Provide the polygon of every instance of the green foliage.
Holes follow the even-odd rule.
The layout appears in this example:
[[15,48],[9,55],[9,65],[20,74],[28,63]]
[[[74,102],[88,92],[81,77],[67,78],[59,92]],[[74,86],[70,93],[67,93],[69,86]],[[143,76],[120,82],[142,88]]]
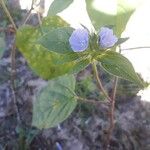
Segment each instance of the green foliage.
[[[137,84],[132,83],[134,82],[130,82],[126,80],[120,79],[118,83],[117,92],[117,97],[115,97],[119,99],[116,99],[122,101],[123,99],[127,100],[125,99],[130,99],[135,96],[136,96],[136,95],[140,89],[141,88],[137,86]],[[122,97],[122,99],[119,98]]]
[[114,45],[117,46],[125,42],[130,38],[128,37],[126,38],[119,38],[116,44]]
[[100,92],[98,91],[97,90],[97,86],[94,84],[92,75],[88,76],[90,75],[84,75],[83,79],[78,81],[76,84],[76,91],[77,95],[80,95],[82,97],[94,98],[98,96],[96,94]]
[[[87,8],[87,10],[93,25],[94,25],[95,29],[98,30],[103,26],[113,25],[114,26],[116,30],[116,33],[119,37],[125,28],[127,23],[127,22],[132,14],[135,10],[136,9],[136,5],[138,5],[141,0],[137,0],[135,4],[134,5],[129,2],[130,1],[122,0],[113,0],[113,4],[115,4],[111,7],[112,9],[113,10],[109,13],[105,13],[107,12],[99,10],[95,8],[94,8],[93,4],[94,0],[86,0]],[[108,9],[109,4],[110,5],[110,1],[109,0],[105,0],[104,4],[105,3],[107,3],[108,4],[107,8],[102,8],[104,9]],[[104,2],[102,0],[101,3],[103,3]],[[99,5],[101,5],[100,3]]]
[[76,106],[77,104],[74,93],[73,93],[75,89],[75,79],[73,75],[69,75],[71,76],[63,76],[49,81],[47,86],[37,95],[37,98],[34,104],[33,111],[33,119],[32,124],[40,129],[53,127],[57,125],[63,121],[69,116]]
[[139,78],[135,72],[133,67],[129,60],[127,58],[116,52],[111,51],[107,51],[101,55],[97,57],[97,60],[100,61],[103,68],[110,73],[114,75],[125,79],[136,83],[137,84],[142,87],[144,86],[142,82]]
[[[95,29],[98,30],[101,28],[99,27],[111,25],[115,26],[115,16],[113,15],[107,14],[103,12],[100,10],[95,9],[93,6],[93,4],[94,0],[86,0],[87,11],[89,16],[91,20],[93,25],[94,25]],[[109,0],[105,0],[107,1]],[[114,2],[115,4],[115,1]]]
[[[45,79],[49,79],[63,75],[68,73],[69,74],[75,73],[85,68],[89,63],[89,58],[87,58],[83,57],[82,59],[78,59],[78,55],[77,54],[73,55],[72,54],[68,55],[60,54],[50,51],[45,48],[37,43],[37,39],[41,38],[44,34],[45,36],[49,29],[49,31],[54,30],[54,27],[65,26],[66,26],[66,22],[64,25],[64,21],[63,21],[58,17],[52,17],[52,21],[48,16],[48,18],[44,20],[44,24],[40,27],[34,28],[36,27],[27,26],[21,27],[17,32],[16,43],[19,49],[22,53],[26,59],[33,71],[40,76]],[[57,46],[57,43],[54,44]],[[49,28],[48,27],[49,24]]]
[[62,11],[70,5],[73,1],[74,0],[64,0],[66,1],[60,0],[54,0],[49,9],[48,14],[49,15],[55,15],[60,12]]
[[116,32],[118,36],[121,35],[121,34],[124,30],[128,21],[131,16],[135,11],[142,1],[143,0],[137,0],[133,2],[131,1],[121,0],[117,0],[117,7],[116,22],[115,21],[116,28]]
[[[114,51],[113,52],[113,47],[108,49],[101,49],[98,42],[100,37],[96,34],[90,35],[89,45],[88,49],[83,52],[74,52],[71,48],[69,43],[69,39],[73,31],[69,24],[57,16],[53,16],[60,12],[71,4],[74,0],[67,0],[63,1],[59,0],[54,0],[50,7],[49,12],[49,17],[44,18],[42,24],[37,27],[26,26],[22,27],[17,31],[16,42],[17,46],[22,53],[26,59],[29,65],[34,71],[36,74],[45,79],[51,79],[46,87],[45,87],[38,93],[37,98],[33,105],[33,119],[32,124],[40,129],[53,127],[65,120],[71,113],[77,105],[74,92],[75,88],[75,80],[73,75],[69,75],[72,74],[77,73],[88,65],[96,60],[100,62],[102,67],[109,73],[119,77],[133,82],[137,84],[141,87],[144,85],[135,72],[133,67],[129,60],[122,55]],[[129,38],[119,38],[122,32],[125,28],[127,22],[131,15],[134,11],[135,7],[129,4],[124,0],[114,0],[114,4],[117,5],[111,15],[101,11],[94,8],[92,4],[94,0],[86,0],[87,6],[87,10],[94,25],[97,31],[103,26],[114,26],[119,39],[117,43],[114,46],[114,48],[127,40]],[[89,92],[91,91],[96,92],[96,87],[92,83],[92,81],[90,85],[90,78],[86,78],[88,79],[83,82],[84,88]],[[81,45],[85,43],[81,41]],[[78,93],[80,92],[76,90]],[[75,43],[76,45],[76,38]]]
[[71,53],[71,52],[73,53],[71,48],[69,44],[69,38],[71,34],[73,31],[73,29],[69,27],[61,27],[63,28],[58,28],[50,30],[48,33],[41,37],[40,38],[38,41],[39,45],[40,43],[41,45],[49,50],[59,53],[63,54],[67,53]]
[[59,17],[57,16],[50,16],[43,18],[42,23],[42,25],[40,27],[43,33],[46,33],[53,29],[60,27],[67,27],[70,25],[68,23]]

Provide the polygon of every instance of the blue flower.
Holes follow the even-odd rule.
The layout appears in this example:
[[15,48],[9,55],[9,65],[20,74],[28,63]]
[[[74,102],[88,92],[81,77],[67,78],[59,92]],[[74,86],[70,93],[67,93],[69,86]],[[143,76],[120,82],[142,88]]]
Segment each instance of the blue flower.
[[87,30],[85,29],[78,29],[74,30],[71,36],[70,35],[69,42],[71,47],[74,52],[81,52],[85,51],[88,47],[89,41],[89,34]]
[[100,30],[99,35],[99,43],[102,48],[108,48],[114,46],[114,45],[118,40],[118,38],[113,34],[113,30],[106,27],[102,27]]

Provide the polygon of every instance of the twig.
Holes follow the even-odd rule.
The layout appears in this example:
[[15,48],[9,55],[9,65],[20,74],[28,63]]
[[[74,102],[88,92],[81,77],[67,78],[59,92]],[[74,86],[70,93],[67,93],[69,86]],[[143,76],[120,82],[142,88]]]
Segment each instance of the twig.
[[17,30],[17,28],[14,22],[12,17],[11,17],[10,13],[7,8],[5,4],[4,0],[0,0],[0,4],[2,5],[2,9],[3,8],[5,13],[9,19],[12,24],[14,29],[15,29],[16,32]]
[[113,89],[111,98],[110,107],[109,118],[110,116],[109,120],[110,124],[108,130],[107,129],[106,143],[105,142],[104,146],[106,150],[108,149],[109,150],[109,146],[111,137],[115,124],[114,117],[115,103],[116,93],[118,81],[118,77],[115,77]]
[[41,18],[41,14],[38,12],[37,11],[38,21],[41,28],[42,23]]
[[21,124],[21,119],[19,111],[18,102],[17,104],[16,89],[15,81],[16,75],[16,63],[15,65],[16,61],[15,59],[16,55],[16,49],[15,42],[14,42],[12,47],[11,56],[11,80],[12,94],[15,107],[15,109],[17,116],[17,120],[18,124]]
[[[15,81],[16,71],[16,67],[15,65],[16,61],[15,56],[16,58],[16,52],[15,39],[12,46],[11,55],[11,82],[12,94],[14,103],[17,116],[17,121],[19,125],[21,124],[21,120],[19,111],[18,102],[17,104],[16,89]],[[7,8],[5,4],[4,0],[0,0],[0,4],[2,5],[2,9],[3,8],[5,13],[9,19],[16,33],[17,29],[17,28],[14,22],[12,17],[11,17],[10,13]]]
[[96,64],[94,61],[92,65],[93,66],[94,74],[97,81],[97,85],[99,88],[100,92],[103,92],[104,96],[108,99],[107,100],[111,101],[111,99],[105,90],[103,86],[100,78],[99,77],[99,76]]
[[34,10],[34,6],[33,8],[34,2],[36,0],[32,0],[31,7],[26,16],[25,19],[22,20],[24,20],[22,24],[23,25],[25,25],[29,18],[30,18],[32,10]]
[[128,50],[141,49],[145,49],[143,48],[150,49],[150,46],[142,46],[144,47],[140,46],[142,47],[134,47],[121,49],[121,51]]
[[[20,116],[17,102],[16,91],[15,80],[16,70],[15,61],[16,49],[15,42],[14,40],[11,52],[11,81],[12,93],[14,102],[15,108],[17,115],[17,120],[20,125]],[[2,5],[2,9],[3,8],[5,13],[9,19],[12,24],[13,27],[16,32],[17,30],[17,28],[13,20],[13,19],[10,14],[6,6],[4,1],[2,0],[0,0],[0,4]]]

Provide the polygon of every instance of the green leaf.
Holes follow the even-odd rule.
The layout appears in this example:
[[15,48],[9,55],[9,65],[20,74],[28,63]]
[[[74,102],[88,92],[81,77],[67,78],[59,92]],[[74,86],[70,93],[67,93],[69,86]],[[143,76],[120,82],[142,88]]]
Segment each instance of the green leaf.
[[[116,13],[115,11],[117,10],[114,10],[113,14],[109,13],[108,14],[104,12],[103,11],[100,6],[102,5],[100,4],[104,2],[101,0],[97,1],[99,5],[97,5],[97,7],[99,6],[100,8],[95,8],[94,2],[96,1],[94,0],[86,0],[87,11],[91,20],[93,25],[94,25],[95,29],[98,30],[101,28],[99,27],[110,25],[115,25],[115,15],[112,15]],[[105,0],[105,4],[108,1],[110,0]],[[115,4],[115,0],[113,0],[114,2]],[[103,9],[105,10],[104,7]]]
[[55,28],[62,27],[67,27],[70,25],[68,23],[58,16],[50,16],[43,18],[42,23],[42,24],[41,28],[43,32],[47,34],[47,32],[48,32],[53,29]]
[[75,100],[74,95],[72,92],[75,90],[75,79],[73,75],[69,75],[71,76],[62,76],[53,80],[51,80],[49,81],[47,86],[44,88],[42,90],[37,96],[37,98],[33,105],[33,116],[32,125],[37,127],[41,129],[46,128],[48,128],[56,126],[67,118],[68,118],[76,106],[77,104],[76,98]]
[[[112,25],[116,28],[115,29],[117,36],[120,36],[123,31],[125,28],[128,21],[130,17],[136,9],[142,0],[138,0],[134,2],[135,3],[129,1],[123,0],[104,0],[86,0],[87,8],[88,13],[94,26],[96,30],[98,30],[103,26]],[[97,5],[96,3],[97,1]],[[110,6],[112,7],[109,7]]]
[[4,38],[0,37],[0,59],[2,57],[5,47],[5,43]]
[[[69,26],[69,24],[58,16],[49,16],[45,18],[42,21],[42,26],[40,28],[42,29],[43,35],[41,36],[43,36],[50,32],[50,31],[55,29],[56,30],[57,28],[61,28],[62,30],[62,26],[63,27],[67,29],[66,27],[68,27],[69,29],[70,31],[70,28],[68,26]],[[61,64],[65,62],[73,61],[79,58],[79,54],[77,53],[75,53],[71,50],[70,50],[67,55],[60,55],[60,58],[56,60],[54,58],[54,61],[53,59],[54,63],[59,64]]]
[[[36,43],[37,39],[41,37],[47,31],[46,29],[44,33],[40,30],[45,28],[44,24],[42,27],[36,28],[29,26],[22,27],[17,31],[16,44],[19,49],[22,53],[26,59],[29,65],[36,74],[45,79],[50,79],[66,74],[71,74],[76,73],[81,70],[85,68],[90,62],[89,59],[84,57],[80,59],[80,58],[77,53],[74,53],[74,55],[70,54],[69,56],[69,54],[63,55],[65,54],[60,54],[53,52],[49,51],[45,48],[38,44]],[[49,26],[49,31],[51,30],[51,26]],[[53,26],[52,24],[52,28],[53,30]],[[84,63],[84,67],[83,65]]]
[[128,37],[126,38],[119,38],[116,44],[114,45],[116,46],[121,44],[125,42],[130,38]]
[[101,62],[102,67],[111,74],[125,79],[133,82],[137,84],[141,87],[143,87],[143,83],[142,82],[138,76],[135,72],[135,71],[132,65],[128,59],[122,55],[116,52],[112,51],[106,51],[106,52],[97,57],[97,60]]
[[70,5],[73,1],[74,0],[54,0],[49,9],[48,14],[49,15],[55,15],[60,12],[62,11]]
[[90,61],[90,59],[88,58],[84,58],[86,59],[82,59],[78,61],[75,62],[77,63],[73,64],[75,65],[71,67],[73,68],[69,70],[68,73],[71,74],[76,73],[82,70],[87,66],[89,65]]
[[38,39],[37,42],[43,46],[44,47],[51,51],[63,54],[68,53],[74,53],[71,48],[69,42],[69,38],[71,35],[73,31],[73,29],[69,27],[61,27],[63,28],[59,28],[53,29],[49,32],[43,36]]
[[131,16],[135,11],[138,7],[142,1],[143,0],[137,0],[133,2],[131,1],[121,0],[117,0],[117,7],[116,22],[116,32],[118,36],[120,36],[122,32],[123,32],[125,28],[127,23]]
[[[43,36],[50,32],[51,30],[55,30],[57,28],[61,28],[63,27],[67,29],[67,27],[68,27],[70,31],[69,25],[68,23],[58,16],[49,16],[45,18],[42,21],[42,26],[40,27],[42,30],[43,33],[44,31]],[[65,62],[72,61],[73,61],[79,58],[79,56],[76,52],[75,54],[71,49],[70,52],[68,55],[61,55],[59,60],[57,59],[56,61],[54,60],[56,64],[61,64]],[[42,37],[41,35],[40,39]]]

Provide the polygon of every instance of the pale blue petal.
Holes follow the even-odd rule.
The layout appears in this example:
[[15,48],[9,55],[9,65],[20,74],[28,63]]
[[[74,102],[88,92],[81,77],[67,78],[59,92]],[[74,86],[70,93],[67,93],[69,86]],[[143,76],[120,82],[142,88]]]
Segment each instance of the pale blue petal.
[[71,47],[74,52],[80,52],[84,51],[88,48],[89,38],[89,34],[87,30],[85,29],[76,29],[76,31],[75,29],[69,39],[69,42]]
[[113,30],[106,27],[102,27],[100,30],[99,37],[99,43],[102,48],[108,48],[114,46],[115,44],[118,40],[118,38],[113,34]]

